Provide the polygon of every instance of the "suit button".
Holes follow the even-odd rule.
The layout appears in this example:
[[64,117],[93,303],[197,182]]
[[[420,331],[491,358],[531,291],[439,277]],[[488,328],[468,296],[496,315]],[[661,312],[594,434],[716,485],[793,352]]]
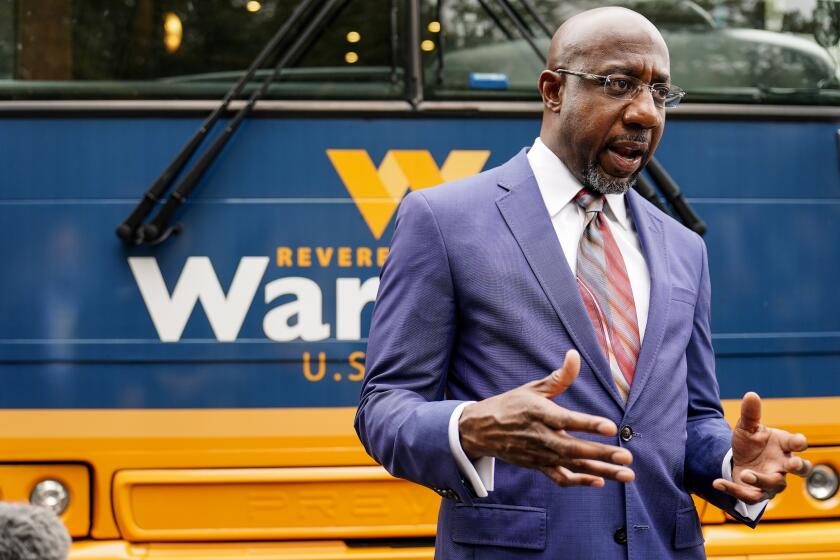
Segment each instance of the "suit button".
[[619,433],[620,438],[624,443],[631,441],[635,435],[632,427],[628,425],[624,425],[621,429]]
[[450,489],[432,488],[437,494],[444,498],[452,500],[456,502],[460,502],[461,500],[458,494],[454,490]]
[[624,546],[627,542],[627,533],[625,527],[623,527],[617,530],[616,530],[613,536],[616,543]]

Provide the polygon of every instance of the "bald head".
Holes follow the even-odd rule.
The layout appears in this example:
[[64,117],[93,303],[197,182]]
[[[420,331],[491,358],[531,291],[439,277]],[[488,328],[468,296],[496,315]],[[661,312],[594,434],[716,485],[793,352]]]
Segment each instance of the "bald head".
[[668,52],[665,42],[658,30],[650,21],[640,14],[624,7],[603,7],[582,12],[568,19],[554,34],[548,53],[547,68],[573,68],[584,64],[596,54],[612,49],[620,48],[627,43],[634,44],[641,42],[651,43],[664,51],[666,58]]
[[641,15],[625,8],[609,7],[586,11],[567,20],[554,35],[549,51],[546,70],[541,73],[538,84],[544,102],[543,119],[540,137],[584,186],[605,194],[625,192],[653,154],[664,129],[665,113],[661,99],[654,100],[651,84],[670,84],[670,61],[667,47],[661,35],[652,23]]

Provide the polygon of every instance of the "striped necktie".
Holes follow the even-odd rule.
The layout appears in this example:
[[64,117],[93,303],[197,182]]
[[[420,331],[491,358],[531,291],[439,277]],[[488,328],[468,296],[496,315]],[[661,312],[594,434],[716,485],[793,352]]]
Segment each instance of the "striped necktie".
[[586,309],[595,331],[596,337],[609,363],[613,379],[625,402],[629,395],[640,348],[640,339],[635,304],[629,279],[621,253],[608,227],[603,213],[604,197],[582,189],[575,197],[575,202],[585,210],[585,228],[579,244],[577,256],[577,283]]

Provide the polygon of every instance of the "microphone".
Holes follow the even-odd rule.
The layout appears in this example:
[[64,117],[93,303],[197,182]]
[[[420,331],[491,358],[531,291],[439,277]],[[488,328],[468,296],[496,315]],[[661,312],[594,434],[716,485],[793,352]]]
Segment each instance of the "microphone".
[[20,503],[0,502],[0,560],[64,560],[68,557],[71,539],[61,520],[52,512],[46,508]]

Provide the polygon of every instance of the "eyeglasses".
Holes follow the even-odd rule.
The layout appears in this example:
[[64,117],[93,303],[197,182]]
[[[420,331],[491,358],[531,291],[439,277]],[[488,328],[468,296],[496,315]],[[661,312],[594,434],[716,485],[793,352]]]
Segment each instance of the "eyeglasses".
[[553,72],[573,75],[603,84],[605,95],[617,99],[633,99],[644,88],[650,89],[655,106],[671,108],[678,106],[686,92],[677,86],[663,83],[649,84],[633,77],[619,74],[613,74],[605,76],[557,68]]

